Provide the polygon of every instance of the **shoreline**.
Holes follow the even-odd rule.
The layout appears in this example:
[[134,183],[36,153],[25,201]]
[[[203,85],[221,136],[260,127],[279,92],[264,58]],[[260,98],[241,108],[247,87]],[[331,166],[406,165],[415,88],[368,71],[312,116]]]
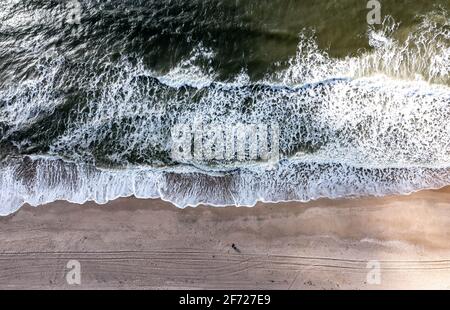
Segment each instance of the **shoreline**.
[[[167,289],[173,288],[226,289],[321,289],[450,288],[450,244],[450,187],[439,190],[427,190],[404,196],[396,196],[329,200],[324,199],[308,202],[259,203],[254,207],[218,207],[200,206],[181,209],[159,199],[120,198],[103,205],[88,202],[82,205],[59,201],[38,207],[25,206],[15,213],[0,219],[1,260],[4,268],[0,272],[0,288],[41,288],[54,289],[113,288],[134,289],[138,288]],[[78,259],[82,267],[82,284],[78,286],[67,285],[65,278],[67,260]],[[368,261],[380,261],[382,282],[376,285],[367,283]]]

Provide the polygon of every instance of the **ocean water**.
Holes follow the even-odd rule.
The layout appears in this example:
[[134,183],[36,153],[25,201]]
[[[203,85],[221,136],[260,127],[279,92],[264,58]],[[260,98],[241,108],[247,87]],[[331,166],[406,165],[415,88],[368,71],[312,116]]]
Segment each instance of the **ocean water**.
[[[258,201],[307,201],[323,197],[336,198],[410,193],[422,189],[450,185],[450,2],[435,0],[382,0],[380,24],[369,25],[366,18],[369,11],[365,0],[270,0],[109,0],[49,0],[0,0],[0,215],[9,215],[25,203],[37,206],[57,199],[80,203],[90,200],[105,203],[118,197],[162,198],[182,207],[201,204],[251,206]],[[277,124],[277,160],[198,160],[195,156],[181,160],[173,158],[173,127],[199,118],[211,127],[221,124]]]

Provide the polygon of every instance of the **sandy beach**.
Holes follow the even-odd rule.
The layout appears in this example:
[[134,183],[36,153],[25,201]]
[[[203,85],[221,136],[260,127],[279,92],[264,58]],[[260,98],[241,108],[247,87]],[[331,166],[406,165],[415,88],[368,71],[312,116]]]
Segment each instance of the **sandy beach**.
[[[325,199],[308,203],[296,203],[260,204],[253,208],[237,207],[218,208],[205,206],[194,208],[179,209],[161,200],[118,199],[105,205],[90,203],[80,205],[58,202],[36,208],[25,206],[13,215],[0,218],[1,265],[0,274],[0,288],[94,289],[98,288],[153,289],[339,289],[450,288],[450,188],[437,191],[423,191],[407,196],[376,198],[331,200]],[[69,285],[66,280],[67,264],[71,260],[79,260],[81,268],[81,285]],[[380,268],[380,284],[368,283],[367,276],[372,267],[370,261],[378,261]]]

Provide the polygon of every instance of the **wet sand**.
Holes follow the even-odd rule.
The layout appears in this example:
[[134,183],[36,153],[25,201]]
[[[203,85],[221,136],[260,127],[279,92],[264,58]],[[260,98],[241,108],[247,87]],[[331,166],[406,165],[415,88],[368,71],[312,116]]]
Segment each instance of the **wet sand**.
[[[10,216],[0,218],[0,288],[93,289],[97,288],[206,289],[335,289],[450,288],[450,188],[437,191],[424,191],[407,196],[376,198],[331,200],[325,199],[308,203],[258,204],[255,208],[235,207],[216,208],[204,206],[195,208],[179,209],[162,200],[141,200],[133,198],[122,198],[104,205],[89,203],[82,205],[58,202],[36,208],[26,206]],[[81,285],[69,285],[66,280],[68,260],[79,260],[81,268]],[[380,283],[369,276],[373,259],[380,264]]]

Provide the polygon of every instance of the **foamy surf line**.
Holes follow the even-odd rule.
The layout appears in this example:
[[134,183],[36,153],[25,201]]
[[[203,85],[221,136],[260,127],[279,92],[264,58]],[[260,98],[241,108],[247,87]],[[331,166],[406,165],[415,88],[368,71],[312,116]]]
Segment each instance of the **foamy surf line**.
[[87,164],[74,163],[55,158],[36,158],[24,157],[11,159],[2,163],[0,169],[0,198],[1,204],[0,215],[5,216],[16,211],[25,203],[36,206],[60,200],[81,204],[88,201],[104,204],[119,197],[158,198],[168,201],[181,208],[203,204],[214,206],[253,206],[258,202],[300,201],[304,202],[321,198],[336,198],[389,195],[394,194],[407,194],[424,189],[440,188],[450,184],[450,168],[363,168],[334,163],[320,163],[302,162],[298,160],[284,160],[270,170],[260,166],[252,166],[222,173],[210,173],[187,167],[168,170],[142,167],[129,169],[111,170],[99,169]]
[[[36,35],[25,37],[20,47],[30,58],[22,61],[36,63],[32,74],[18,78],[12,69],[0,85],[0,215],[10,214],[26,203],[36,206],[58,200],[76,202],[95,201],[102,204],[119,197],[160,198],[171,202],[180,208],[199,204],[253,206],[256,202],[307,201],[325,197],[332,198],[405,194],[428,188],[439,188],[450,184],[450,142],[449,19],[445,11],[419,17],[420,23],[409,29],[406,40],[396,39],[395,33],[399,25],[388,16],[380,27],[368,27],[367,38],[371,48],[342,58],[333,58],[320,48],[314,35],[305,30],[300,33],[297,51],[289,60],[268,71],[264,77],[253,81],[244,66],[240,72],[222,79],[214,63],[220,51],[201,42],[191,51],[190,55],[160,71],[151,68],[143,55],[121,51],[120,57],[94,54],[85,59],[64,51],[35,44]],[[280,149],[275,164],[269,165],[259,162],[209,162],[191,158],[173,159],[172,131],[178,124],[187,124],[197,117],[207,126],[244,124],[249,126],[273,124],[271,138]],[[34,28],[26,19],[19,21],[5,15],[2,30],[9,34],[22,24]],[[114,41],[117,46],[128,45],[128,41],[123,37],[121,42]],[[56,32],[41,33],[42,27],[36,32],[43,36]],[[11,61],[19,60],[11,50]],[[94,37],[86,36],[86,44]]]

